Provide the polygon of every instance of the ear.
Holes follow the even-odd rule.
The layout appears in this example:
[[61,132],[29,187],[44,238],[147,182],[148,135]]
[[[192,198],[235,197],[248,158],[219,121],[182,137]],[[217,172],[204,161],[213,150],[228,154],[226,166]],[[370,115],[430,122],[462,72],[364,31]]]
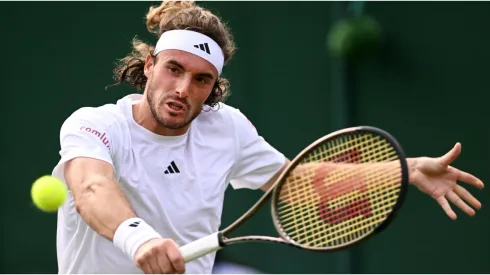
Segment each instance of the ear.
[[144,68],[144,73],[147,78],[149,78],[153,69],[154,63],[154,59],[152,55],[150,54],[149,53],[146,57]]

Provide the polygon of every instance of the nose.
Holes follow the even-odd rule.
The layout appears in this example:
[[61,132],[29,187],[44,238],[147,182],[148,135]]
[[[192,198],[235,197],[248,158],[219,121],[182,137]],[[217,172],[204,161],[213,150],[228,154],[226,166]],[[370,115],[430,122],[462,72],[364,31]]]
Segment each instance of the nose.
[[176,93],[180,98],[184,98],[188,97],[191,87],[191,77],[187,76],[183,76],[185,77],[182,77],[178,80],[176,89]]

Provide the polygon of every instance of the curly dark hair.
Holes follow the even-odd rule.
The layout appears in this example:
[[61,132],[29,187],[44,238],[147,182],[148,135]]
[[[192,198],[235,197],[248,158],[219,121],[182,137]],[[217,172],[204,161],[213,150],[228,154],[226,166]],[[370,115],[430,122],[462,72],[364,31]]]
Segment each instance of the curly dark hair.
[[[230,31],[224,23],[215,15],[208,10],[195,5],[194,1],[163,1],[159,7],[151,6],[146,17],[146,24],[148,31],[158,37],[166,31],[180,29],[184,29],[199,32],[210,37],[219,45],[223,52],[225,64],[229,61],[235,52],[236,48]],[[139,91],[143,91],[145,89],[147,78],[144,73],[145,58],[149,55],[153,56],[154,46],[145,43],[138,38],[134,38],[132,42],[133,49],[131,53],[118,61],[117,65],[114,71],[114,78],[119,82],[115,84],[127,83],[134,87]],[[213,108],[218,102],[223,102],[229,94],[229,80],[219,76],[210,95],[206,100],[205,104]]]

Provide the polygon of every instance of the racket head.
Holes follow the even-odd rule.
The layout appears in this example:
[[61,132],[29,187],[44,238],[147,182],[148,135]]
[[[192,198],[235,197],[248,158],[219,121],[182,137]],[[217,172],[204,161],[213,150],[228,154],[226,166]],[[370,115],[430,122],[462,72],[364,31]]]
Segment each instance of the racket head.
[[[303,150],[291,163],[287,170],[283,172],[273,191],[271,207],[274,224],[281,237],[290,244],[307,250],[332,251],[345,248],[358,243],[383,230],[391,222],[404,201],[409,181],[408,167],[404,153],[398,142],[388,133],[378,128],[367,126],[361,126],[341,130],[321,138]],[[356,165],[347,170],[332,169],[333,165],[340,164]],[[296,174],[298,165],[312,166]],[[323,166],[317,166],[320,161]]]

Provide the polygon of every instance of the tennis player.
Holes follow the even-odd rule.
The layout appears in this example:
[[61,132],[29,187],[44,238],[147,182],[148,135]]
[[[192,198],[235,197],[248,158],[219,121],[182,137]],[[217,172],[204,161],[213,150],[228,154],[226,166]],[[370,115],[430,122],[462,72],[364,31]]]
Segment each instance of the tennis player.
[[[147,15],[147,28],[159,37],[154,47],[135,39],[133,52],[121,61],[116,70],[116,76],[120,83],[129,83],[143,93],[127,95],[114,104],[79,109],[66,119],[60,130],[61,159],[52,174],[64,181],[70,189],[69,198],[58,214],[57,249],[59,273],[211,273],[215,256],[214,252],[185,265],[179,247],[219,230],[224,194],[229,183],[235,189],[243,188],[267,190],[290,161],[260,136],[244,114],[237,109],[223,103],[228,93],[228,81],[221,76],[224,65],[234,54],[235,46],[229,30],[217,16],[191,2],[168,1],[150,9]],[[483,183],[475,177],[448,165],[460,154],[461,146],[458,142],[447,154],[438,158],[409,158],[410,181],[423,192],[435,198],[450,218],[456,218],[448,199],[470,216],[481,207],[480,202],[456,182],[462,181],[483,189]]]

